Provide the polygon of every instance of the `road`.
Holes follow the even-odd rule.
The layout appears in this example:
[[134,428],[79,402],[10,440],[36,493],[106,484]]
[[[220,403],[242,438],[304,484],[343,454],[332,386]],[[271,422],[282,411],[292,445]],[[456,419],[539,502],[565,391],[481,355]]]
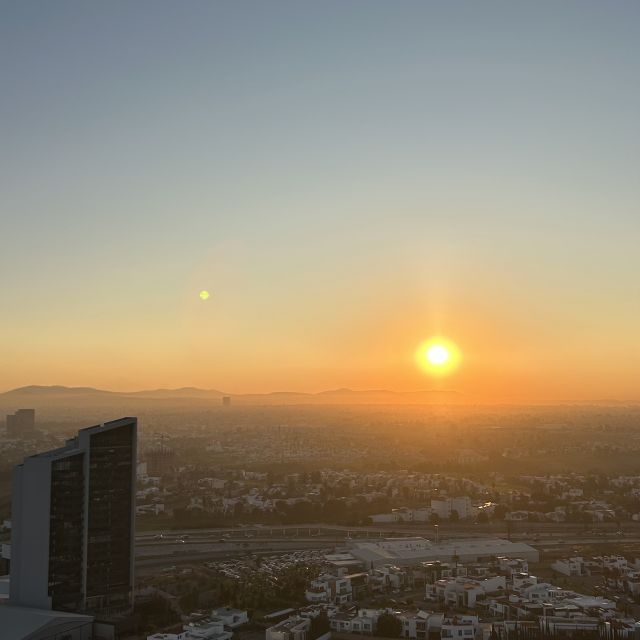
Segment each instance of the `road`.
[[[421,535],[434,539],[434,527],[428,525],[404,527],[348,527],[318,524],[304,527],[294,525],[275,527],[250,526],[238,528],[196,529],[160,532],[156,531],[139,533],[136,537],[136,566],[151,571],[163,566],[235,557],[248,553],[284,553],[296,550],[339,547],[354,539],[373,540],[394,535]],[[504,537],[510,536],[513,541],[525,542],[543,551],[571,551],[572,547],[588,544],[595,545],[627,543],[640,543],[640,526],[628,526],[621,530],[611,526],[585,532],[583,526],[561,525],[554,524],[543,526],[527,523],[527,530],[506,531],[504,522],[499,525],[474,526],[466,525],[440,527],[439,538],[444,539],[495,536]]]
[[[426,523],[398,524],[352,527],[320,524],[268,526],[250,525],[235,527],[227,527],[199,529],[159,530],[140,532],[137,536],[137,540],[147,540],[160,534],[177,537],[192,536],[221,536],[227,534],[237,537],[290,537],[304,535],[310,536],[387,537],[413,535],[432,537],[436,535],[436,526]],[[437,526],[440,535],[448,537],[500,536],[506,537],[510,530],[512,539],[542,537],[563,537],[573,533],[581,536],[587,531],[582,523],[548,523],[520,522],[508,524],[502,521],[489,524],[457,523],[445,522]],[[615,535],[616,531],[622,530],[624,534],[635,534],[640,537],[640,522],[613,523],[615,522],[590,525],[589,530],[599,534]]]

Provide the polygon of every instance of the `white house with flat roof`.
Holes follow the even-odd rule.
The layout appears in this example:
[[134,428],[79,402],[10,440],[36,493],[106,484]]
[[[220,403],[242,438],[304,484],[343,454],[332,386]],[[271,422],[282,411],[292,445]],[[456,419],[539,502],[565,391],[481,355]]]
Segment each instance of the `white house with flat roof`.
[[244,624],[248,623],[249,620],[247,611],[228,607],[220,607],[212,610],[212,616],[216,617],[222,621],[226,627],[233,629]]
[[267,629],[265,633],[265,640],[307,640],[307,634],[311,626],[311,622],[309,618],[294,616],[283,621]]

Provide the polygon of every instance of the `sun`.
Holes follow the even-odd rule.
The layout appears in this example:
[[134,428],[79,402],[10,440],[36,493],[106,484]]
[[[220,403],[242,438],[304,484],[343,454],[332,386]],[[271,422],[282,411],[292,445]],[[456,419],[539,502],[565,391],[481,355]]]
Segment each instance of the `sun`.
[[205,300],[206,300],[210,297],[210,293],[206,290],[202,290],[199,294],[200,299],[204,301]]
[[446,346],[440,344],[436,344],[428,348],[425,355],[429,363],[435,366],[440,366],[445,365],[450,358],[450,354]]
[[458,366],[460,359],[460,353],[456,345],[451,341],[447,339],[439,337],[434,337],[422,343],[418,348],[416,352],[416,360],[419,367],[426,373],[433,375],[445,375],[454,371]]

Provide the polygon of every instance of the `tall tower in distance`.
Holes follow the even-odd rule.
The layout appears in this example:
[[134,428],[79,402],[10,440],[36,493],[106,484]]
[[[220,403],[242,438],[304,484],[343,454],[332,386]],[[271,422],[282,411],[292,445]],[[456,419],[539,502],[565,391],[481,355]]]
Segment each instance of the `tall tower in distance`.
[[6,415],[6,425],[7,435],[12,438],[18,438],[26,436],[33,435],[35,428],[35,409],[19,409],[13,414]]
[[12,483],[12,517],[10,589],[10,605],[67,611],[107,614],[128,610],[133,604],[137,419],[128,417],[81,430],[61,448],[28,457],[14,469]]

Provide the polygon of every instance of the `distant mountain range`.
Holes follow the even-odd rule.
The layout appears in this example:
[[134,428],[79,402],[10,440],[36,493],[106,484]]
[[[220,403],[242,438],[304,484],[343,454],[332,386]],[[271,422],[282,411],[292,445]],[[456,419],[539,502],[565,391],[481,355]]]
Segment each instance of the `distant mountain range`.
[[[185,387],[174,389],[163,388],[128,392],[112,391],[87,387],[46,386],[32,385],[14,389],[0,394],[0,421],[3,413],[22,408],[51,409],[57,412],[69,409],[98,409],[110,413],[116,410],[122,413],[166,408],[186,409],[190,408],[205,409],[222,405],[222,397],[230,396],[232,406],[260,406],[313,405],[317,406],[348,405],[471,405],[484,404],[476,399],[452,390],[393,391],[383,389],[357,390],[341,388],[312,393],[282,391],[260,394],[235,394],[213,389],[202,389],[194,387]],[[607,399],[596,401],[577,401],[552,403],[556,405],[603,406],[637,406],[640,402]],[[511,406],[521,404],[517,402],[496,403]]]
[[314,393],[307,393],[283,391],[261,394],[233,394],[211,389],[201,389],[193,387],[186,387],[175,389],[157,389],[127,392],[111,391],[87,387],[44,386],[32,385],[14,389],[0,394],[0,406],[61,406],[65,404],[110,406],[116,404],[130,406],[154,402],[183,405],[192,404],[220,404],[223,396],[231,396],[233,404],[251,405],[306,404],[445,404],[461,402],[462,396],[458,392],[446,390],[434,390],[407,392],[398,392],[386,390],[355,390],[343,388]]

